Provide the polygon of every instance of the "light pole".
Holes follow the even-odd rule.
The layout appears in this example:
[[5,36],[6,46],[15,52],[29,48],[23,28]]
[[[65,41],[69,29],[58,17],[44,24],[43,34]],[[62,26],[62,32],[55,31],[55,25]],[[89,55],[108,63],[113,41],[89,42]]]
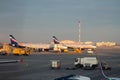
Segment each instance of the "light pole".
[[79,43],[81,41],[80,38],[80,19],[78,22],[78,37]]

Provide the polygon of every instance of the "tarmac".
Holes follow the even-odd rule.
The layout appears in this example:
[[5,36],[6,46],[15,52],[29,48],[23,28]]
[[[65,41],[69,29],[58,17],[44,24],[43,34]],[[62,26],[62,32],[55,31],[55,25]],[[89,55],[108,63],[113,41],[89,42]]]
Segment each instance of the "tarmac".
[[[98,48],[95,52],[94,54],[87,54],[85,51],[83,54],[61,53],[56,53],[50,52],[44,53],[30,54],[30,56],[16,56],[12,55],[6,56],[0,56],[0,60],[6,59],[7,60],[15,60],[19,62],[15,63],[10,63],[0,64],[0,80],[53,80],[60,77],[66,76],[71,74],[78,75],[86,76],[91,78],[91,80],[107,80],[103,75],[99,67],[94,70],[90,70],[74,69],[74,64],[74,59],[78,57],[96,56],[96,54],[100,62],[101,61],[105,61],[110,65],[112,69],[110,70],[104,70],[105,75],[108,77],[119,77],[120,79],[120,49],[113,48],[115,49],[109,48]],[[51,60],[60,60],[61,62],[61,68],[59,69],[51,69]],[[66,70],[66,68],[70,68],[68,67],[73,68],[73,69],[69,70]]]

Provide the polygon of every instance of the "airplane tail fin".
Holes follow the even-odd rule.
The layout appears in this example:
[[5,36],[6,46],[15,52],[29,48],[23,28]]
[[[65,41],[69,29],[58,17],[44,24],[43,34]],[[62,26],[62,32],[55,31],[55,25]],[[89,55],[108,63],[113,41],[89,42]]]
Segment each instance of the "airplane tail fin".
[[13,35],[9,35],[10,37],[10,41],[12,46],[17,47],[19,46],[18,42],[14,37]]
[[60,43],[58,39],[54,36],[53,35],[53,40],[54,44],[59,44]]

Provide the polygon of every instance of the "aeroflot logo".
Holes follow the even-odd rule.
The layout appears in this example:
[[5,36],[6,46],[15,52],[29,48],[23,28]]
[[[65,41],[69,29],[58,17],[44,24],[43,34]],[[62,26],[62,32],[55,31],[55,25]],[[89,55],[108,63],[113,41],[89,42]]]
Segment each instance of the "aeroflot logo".
[[55,44],[59,44],[59,43],[58,39],[54,36],[53,35],[53,40]]
[[11,37],[10,38],[11,42],[18,42],[16,40]]

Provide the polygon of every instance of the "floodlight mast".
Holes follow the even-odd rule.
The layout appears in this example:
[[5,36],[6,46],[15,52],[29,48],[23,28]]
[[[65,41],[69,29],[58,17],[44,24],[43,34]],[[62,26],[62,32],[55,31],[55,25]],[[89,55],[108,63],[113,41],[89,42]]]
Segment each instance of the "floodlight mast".
[[81,37],[80,34],[81,36],[80,31],[80,19],[78,22],[78,37],[79,43],[81,41],[80,38]]

